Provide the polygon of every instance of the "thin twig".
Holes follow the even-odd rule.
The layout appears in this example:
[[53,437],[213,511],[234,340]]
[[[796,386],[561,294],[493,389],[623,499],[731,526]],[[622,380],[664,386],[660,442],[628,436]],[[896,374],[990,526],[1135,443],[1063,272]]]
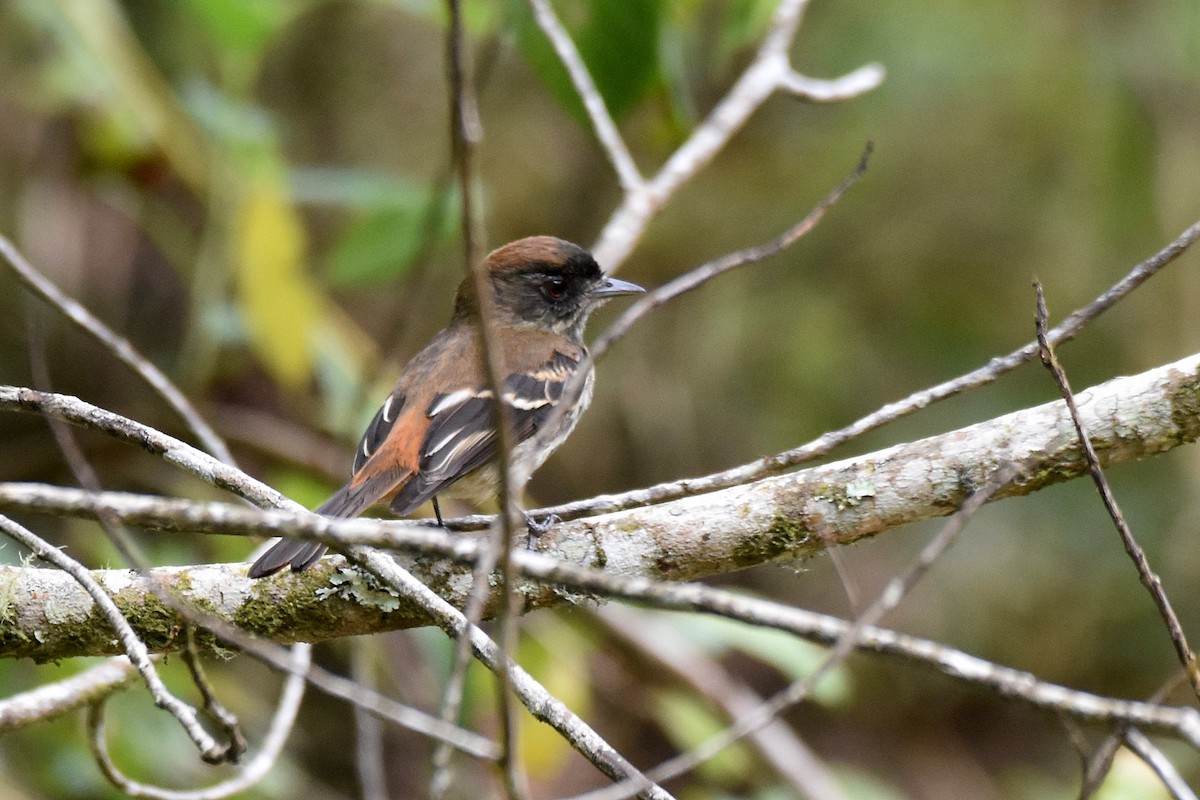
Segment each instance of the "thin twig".
[[[952,678],[983,687],[1043,709],[1088,722],[1111,724],[1129,723],[1144,728],[1170,733],[1200,748],[1200,711],[1104,697],[1041,681],[1032,674],[988,662],[954,648],[880,628],[868,627],[860,634],[859,649],[878,654],[903,658],[939,671]],[[517,551],[513,560],[520,573],[531,579],[567,587],[569,596],[584,591],[685,612],[701,611],[752,624],[782,630],[821,644],[832,644],[841,638],[850,623],[836,618],[696,583],[675,583],[584,568],[559,559],[532,552]],[[345,548],[350,542],[389,549],[407,549],[466,562],[476,562],[486,549],[473,539],[403,523],[361,519],[342,521],[329,530],[353,532],[343,536],[339,547]],[[215,515],[213,505],[144,497],[138,505],[166,502],[182,517],[200,526],[254,512],[231,505]],[[310,515],[292,514],[289,522],[265,530],[255,525],[215,525],[206,529],[228,535],[266,532],[272,535],[313,535],[317,529],[297,526]],[[65,501],[59,508],[86,515],[88,493],[43,486]],[[150,517],[137,512],[138,524],[170,530],[186,530],[188,526],[161,515]],[[92,498],[93,502],[117,509],[136,496],[107,492]],[[237,647],[259,654],[249,646],[266,644],[242,635],[246,642],[230,636],[207,618],[201,623],[216,629]],[[283,519],[282,512],[267,512],[261,516]],[[0,485],[0,494],[8,494],[13,484]],[[239,588],[225,580],[222,585]]]
[[89,740],[93,755],[107,779],[128,796],[150,800],[221,800],[243,793],[260,781],[277,760],[290,734],[304,694],[304,675],[311,662],[311,645],[302,644],[294,647],[289,654],[291,671],[259,751],[236,776],[208,788],[195,790],[175,790],[139,783],[126,776],[113,762],[108,751],[104,723],[104,707],[106,698],[92,704],[89,713]]
[[1136,540],[1114,496],[1081,418],[1065,372],[1059,363],[1047,334],[1048,318],[1043,288],[1040,282],[1034,280],[1037,304],[1036,327],[1040,358],[1053,377],[1066,403],[1090,472],[1100,494],[1105,507],[1119,534],[1126,552],[1134,563],[1140,580],[1149,593],[1165,624],[1178,657],[1186,671],[1194,693],[1200,699],[1200,669],[1178,618],[1157,574],[1152,569],[1144,551]]
[[435,740],[447,742],[455,748],[474,757],[495,761],[499,755],[499,748],[486,737],[455,725],[446,723],[426,712],[406,705],[350,679],[306,662],[302,668],[294,666],[292,653],[299,647],[311,648],[310,644],[293,645],[291,649],[249,635],[231,623],[209,616],[200,621],[223,642],[262,662],[269,667],[291,676],[298,676],[325,694],[345,701],[382,720]]
[[[877,64],[866,65],[843,77],[829,81],[803,80],[789,63],[789,51],[809,0],[781,0],[754,59],[730,89],[652,178],[631,189],[626,185],[621,204],[611,215],[592,250],[598,261],[610,270],[615,270],[631,253],[652,219],[678,190],[715,157],[761,105],[777,91],[799,91],[802,99],[817,100],[845,99],[872,90],[882,83],[885,71]],[[575,89],[586,102],[589,91],[576,80]]]
[[1073,720],[1064,719],[1068,734],[1081,759],[1082,773],[1078,800],[1088,800],[1096,794],[1111,770],[1114,759],[1121,746],[1124,726],[1120,726],[1114,733],[1104,738],[1094,751],[1089,754],[1086,740]]
[[636,794],[649,800],[667,800],[673,796],[651,781],[646,780],[636,768],[560,700],[550,694],[519,665],[502,659],[499,647],[480,628],[470,625],[460,612],[398,565],[393,559],[375,550],[355,547],[347,551],[347,557],[404,596],[415,600],[428,610],[434,623],[450,635],[468,637],[477,658],[494,673],[503,670],[509,672],[513,692],[536,718],[548,724],[561,734],[575,749],[602,772],[614,780],[636,780],[641,788]]
[[55,718],[78,709],[127,686],[140,675],[127,656],[115,656],[69,678],[41,685],[25,692],[0,700],[0,733],[21,728]]
[[856,167],[802,219],[768,242],[730,253],[696,267],[649,292],[631,305],[589,348],[583,362],[564,388],[563,397],[538,435],[540,446],[547,446],[548,440],[558,428],[558,422],[573,406],[583,392],[587,376],[591,373],[595,363],[641,319],[668,302],[729,271],[765,260],[785,250],[813,229],[830,209],[865,174],[874,143],[868,141]]
[[196,710],[171,694],[157,674],[146,647],[108,594],[82,565],[25,528],[4,516],[0,516],[0,531],[20,544],[40,559],[52,564],[68,574],[87,592],[114,630],[131,662],[136,666],[153,698],[156,705],[174,716],[197,747],[203,760],[211,764],[222,763],[236,758],[232,746],[219,744],[197,721]]
[[1164,753],[1153,744],[1148,737],[1135,728],[1131,728],[1125,731],[1123,739],[1127,748],[1145,762],[1156,774],[1174,800],[1197,800],[1197,795],[1191,789]]
[[[454,722],[459,716],[465,689],[467,672],[472,656],[469,637],[459,637],[455,642],[454,655],[443,693],[438,717],[447,722]],[[486,605],[491,593],[490,576],[496,568],[498,549],[493,545],[481,549],[472,574],[472,588],[462,613],[471,626],[477,626],[482,620]],[[450,769],[453,752],[443,744],[434,748],[432,759],[432,771],[429,790],[430,800],[439,800],[445,796],[450,787],[452,775]]]
[[[1124,733],[1132,724],[1120,723],[1101,742],[1089,758],[1085,746],[1077,746],[1083,759],[1083,770],[1079,800],[1088,800],[1096,794],[1112,766],[1112,761],[1124,740]],[[1160,686],[1146,701],[1152,704],[1161,704],[1178,685],[1186,680],[1186,672],[1180,670]],[[1076,739],[1074,724],[1068,724],[1068,732]]]
[[26,260],[9,239],[0,234],[0,254],[24,286],[61,313],[79,328],[97,340],[120,361],[141,377],[184,421],[207,451],[231,466],[236,463],[226,444],[164,373],[137,352],[127,339],[115,333],[82,305],[64,293]]
[[[361,800],[388,800],[383,728],[378,717],[372,714],[362,705],[355,703],[353,709],[355,736],[355,765],[359,783]],[[381,640],[377,637],[359,637],[351,642],[351,675],[354,682],[365,687],[375,686],[374,654]]]
[[594,359],[598,359],[614,344],[626,335],[633,325],[651,312],[674,299],[701,286],[716,277],[738,268],[763,261],[782,252],[811,231],[831,208],[865,175],[875,145],[869,140],[864,148],[856,165],[806,216],[770,241],[728,254],[696,267],[649,292],[628,307],[589,348]]
[[[927,572],[952,543],[970,518],[997,492],[1016,477],[1018,470],[1015,464],[999,468],[986,485],[970,495],[927,544],[907,571],[891,580],[872,604],[849,625],[811,673],[782,690],[756,708],[745,714],[724,730],[692,749],[646,772],[644,780],[665,781],[686,773],[747,735],[773,722],[782,711],[808,697],[815,686],[827,673],[840,666],[855,649],[865,629],[873,625],[885,614],[896,607],[910,590]],[[640,788],[636,781],[627,781],[604,789],[580,795],[572,800],[623,800],[634,795]]]
[[643,190],[645,182],[573,41],[559,20],[548,0],[529,0],[535,20],[550,42],[572,81],[590,119],[598,140],[616,172],[620,186],[627,193]]
[[[683,684],[723,711],[731,719],[738,719],[762,703],[760,696],[712,657],[671,629],[668,618],[656,619],[640,612],[609,604],[593,614],[607,634],[635,649],[638,657],[649,660],[654,681]],[[785,722],[777,719],[748,735],[749,743],[795,795],[810,800],[846,800],[845,796],[829,768]]]
[[185,629],[186,643],[181,655],[193,682],[201,695],[204,711],[220,724],[233,751],[240,757],[246,750],[247,744],[236,715],[220,701],[203,668],[199,654],[195,634],[196,627],[190,623]]
[[[473,280],[479,311],[478,327],[487,381],[497,402],[493,404],[493,421],[497,432],[500,514],[493,528],[491,542],[501,579],[500,590],[505,601],[497,615],[500,630],[497,640],[501,663],[508,662],[507,654],[515,648],[517,629],[516,615],[510,612],[513,602],[513,572],[510,556],[517,510],[516,497],[521,487],[516,485],[512,471],[511,455],[516,444],[508,408],[500,400],[506,376],[495,336],[497,315],[487,266],[481,258],[482,222],[475,190],[474,152],[482,136],[482,126],[472,82],[470,59],[462,21],[460,0],[447,0],[450,21],[447,44],[450,76],[452,141],[462,200],[462,226],[466,272]],[[510,700],[512,689],[508,670],[502,669],[497,672],[497,705],[502,753],[500,764],[506,795],[511,800],[521,800],[524,794],[516,743],[517,726],[514,708]],[[461,690],[462,680],[449,680],[443,709],[446,713],[457,712],[459,699],[449,693]],[[456,669],[466,670],[465,642],[459,641],[454,665]],[[434,771],[434,780],[439,782],[443,775],[440,767]],[[476,607],[481,614],[483,605],[480,601]],[[476,626],[479,619],[473,619],[469,626]],[[441,759],[450,755],[443,751]]]
[[[539,509],[535,513],[541,515],[553,514],[564,520],[659,503],[739,485],[781,472],[823,456],[852,440],[952,396],[989,384],[1037,356],[1039,344],[1033,341],[1006,355],[994,358],[984,366],[948,381],[916,392],[901,400],[888,404],[841,429],[826,433],[804,445],[727,470],[705,476],[674,481],[632,491]],[[1119,281],[1086,306],[1078,309],[1047,333],[1047,339],[1053,346],[1071,340],[1087,325],[1189,249],[1200,237],[1200,221],[1196,221],[1167,246],[1136,266]],[[477,528],[488,524],[486,517],[447,521],[455,529]]]

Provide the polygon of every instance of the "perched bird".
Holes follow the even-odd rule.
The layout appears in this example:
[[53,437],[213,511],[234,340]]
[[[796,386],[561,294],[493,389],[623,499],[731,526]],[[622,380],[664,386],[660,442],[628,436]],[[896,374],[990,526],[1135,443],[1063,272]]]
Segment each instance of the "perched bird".
[[[396,385],[366,429],[354,458],[351,479],[315,512],[330,517],[354,517],[390,494],[391,511],[404,516],[431,498],[440,523],[437,496],[450,492],[479,502],[496,496],[498,440],[494,426],[493,392],[489,386],[478,325],[479,310],[473,277],[467,276],[458,289],[451,321],[405,366]],[[526,478],[566,439],[590,401],[595,377],[589,365],[582,393],[564,413],[554,414],[569,379],[579,370],[587,351],[581,337],[589,313],[611,297],[643,292],[640,286],[605,276],[592,256],[581,247],[553,237],[539,236],[514,241],[488,254],[485,266],[493,300],[494,324],[490,338],[502,364],[500,394],[514,431],[513,469]],[[283,539],[254,562],[248,573],[251,579],[269,575],[288,565],[297,572],[316,562],[327,548],[320,543]],[[549,421],[554,429],[534,438]]]

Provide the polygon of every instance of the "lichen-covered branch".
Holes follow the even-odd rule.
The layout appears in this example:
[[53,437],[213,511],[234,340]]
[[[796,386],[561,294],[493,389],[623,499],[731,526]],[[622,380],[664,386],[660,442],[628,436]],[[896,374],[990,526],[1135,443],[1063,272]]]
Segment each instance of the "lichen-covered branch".
[[38,722],[56,718],[106,697],[116,691],[133,683],[138,677],[138,670],[126,656],[118,656],[107,660],[71,677],[45,684],[17,695],[0,700],[0,733],[25,727]]
[[[1084,474],[1087,470],[1063,402],[1054,402],[871,454],[665,504],[561,523],[539,541],[539,549],[557,558],[514,552],[516,569],[540,580],[521,586],[525,611],[577,597],[553,583],[605,593],[604,574],[589,580],[579,567],[589,567],[614,577],[690,580],[775,560],[807,557],[834,543],[851,542],[907,522],[950,513],[1000,466],[1016,462],[1021,474],[1001,495],[1024,494]],[[280,641],[315,640],[428,624],[428,617],[411,604],[375,588],[339,561],[328,559],[308,572],[252,583],[241,564],[159,568],[145,578],[127,570],[99,570],[95,573],[152,650],[172,649],[180,642],[182,621],[151,592],[151,580],[251,632]],[[428,556],[414,559],[413,572],[450,602],[461,606],[470,588],[470,562],[477,552],[472,539],[421,526],[372,520],[331,520],[289,511],[264,512],[235,506],[0,483],[0,508],[94,516],[102,509],[131,524],[157,529],[312,536],[334,544],[386,543]],[[1080,410],[1101,460],[1107,464],[1142,458],[1200,437],[1200,358],[1198,354],[1136,376],[1116,379],[1078,394]],[[0,655],[41,660],[119,652],[110,628],[70,578],[55,570],[3,566],[0,570]],[[466,563],[448,564],[447,554]]]

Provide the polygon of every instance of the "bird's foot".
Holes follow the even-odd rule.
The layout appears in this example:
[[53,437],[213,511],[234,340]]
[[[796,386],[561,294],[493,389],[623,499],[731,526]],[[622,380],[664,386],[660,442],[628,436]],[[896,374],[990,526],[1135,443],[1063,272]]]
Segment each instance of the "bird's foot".
[[555,525],[562,521],[556,514],[550,514],[540,520],[535,519],[531,514],[524,513],[528,534],[528,549],[536,550],[536,540],[545,534]]

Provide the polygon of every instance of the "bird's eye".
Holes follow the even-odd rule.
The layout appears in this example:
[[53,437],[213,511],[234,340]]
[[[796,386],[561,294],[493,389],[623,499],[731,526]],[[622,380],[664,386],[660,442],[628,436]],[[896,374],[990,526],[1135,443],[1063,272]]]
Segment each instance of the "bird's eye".
[[565,293],[565,281],[560,275],[546,278],[541,287],[542,293],[548,300],[558,300],[562,298]]

